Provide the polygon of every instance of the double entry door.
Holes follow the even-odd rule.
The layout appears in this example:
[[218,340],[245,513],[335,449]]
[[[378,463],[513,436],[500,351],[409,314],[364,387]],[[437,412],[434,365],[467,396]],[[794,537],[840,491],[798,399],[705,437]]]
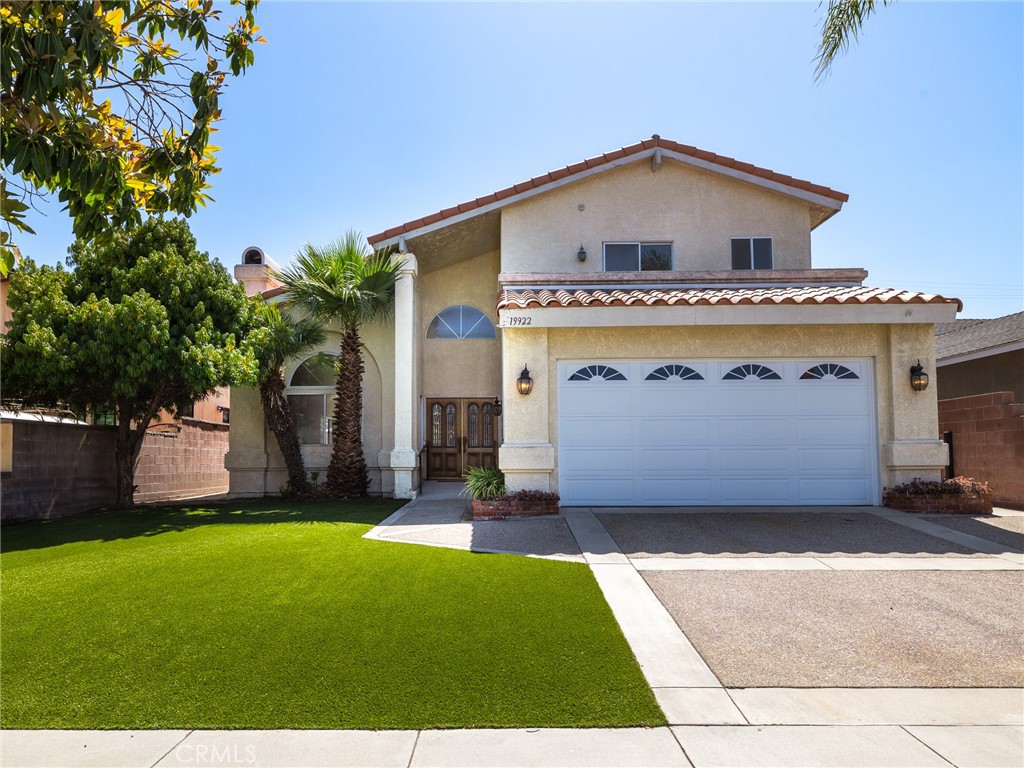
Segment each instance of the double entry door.
[[498,420],[493,399],[479,398],[437,398],[427,400],[428,452],[428,479],[461,479],[466,470],[473,467],[492,468],[496,466],[496,453],[498,442]]

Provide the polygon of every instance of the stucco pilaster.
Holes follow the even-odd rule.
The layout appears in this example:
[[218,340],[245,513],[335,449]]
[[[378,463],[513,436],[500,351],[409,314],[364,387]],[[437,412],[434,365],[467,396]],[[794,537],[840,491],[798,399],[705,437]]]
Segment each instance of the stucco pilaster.
[[416,328],[415,287],[418,271],[418,264],[415,256],[409,252],[401,255],[404,262],[396,280],[394,329],[395,369],[394,447],[390,455],[390,463],[394,473],[394,498],[415,498],[416,490],[414,482],[417,465],[417,453],[415,444],[417,407],[417,346],[418,336]]
[[[938,479],[942,468],[948,463],[948,447],[940,438],[938,432],[938,413],[935,380],[935,349],[933,324],[892,324],[888,326],[891,365],[888,372],[892,403],[892,432],[883,448],[883,457],[888,473],[888,485],[893,485],[918,477],[926,479]],[[910,383],[910,368],[919,361],[933,381],[928,389],[922,392],[914,391]]]
[[[499,467],[505,474],[509,490],[532,489],[549,490],[555,463],[555,452],[551,442],[549,419],[550,399],[557,390],[551,378],[555,373],[549,362],[547,329],[518,329],[504,328],[502,339],[502,375],[504,436],[499,451]],[[525,365],[534,382],[532,394],[522,395],[517,392],[516,381]]]

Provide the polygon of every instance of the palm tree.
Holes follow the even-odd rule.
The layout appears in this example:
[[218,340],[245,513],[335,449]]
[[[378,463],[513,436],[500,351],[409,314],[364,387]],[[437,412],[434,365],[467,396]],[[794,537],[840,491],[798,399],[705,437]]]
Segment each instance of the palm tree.
[[[815,74],[815,80],[819,80],[828,74],[833,61],[838,54],[847,50],[852,40],[856,40],[865,20],[876,11],[876,0],[830,0],[822,24],[822,38],[819,44]],[[883,6],[889,5],[892,0],[877,0]]]
[[282,370],[285,363],[322,344],[325,338],[322,323],[310,318],[293,319],[281,313],[276,306],[258,302],[256,314],[260,328],[256,336],[257,356],[259,361],[258,386],[266,424],[275,436],[286,465],[290,489],[300,494],[310,491],[294,420],[285,392],[285,383]]
[[275,275],[286,289],[290,301],[317,320],[337,322],[341,327],[341,336],[335,404],[332,455],[326,482],[329,491],[340,496],[364,496],[370,486],[362,445],[362,386],[363,366],[359,328],[366,322],[388,319],[393,311],[396,279],[403,262],[388,251],[371,251],[360,234],[350,230],[341,239],[322,246],[306,245],[296,257],[294,266]]

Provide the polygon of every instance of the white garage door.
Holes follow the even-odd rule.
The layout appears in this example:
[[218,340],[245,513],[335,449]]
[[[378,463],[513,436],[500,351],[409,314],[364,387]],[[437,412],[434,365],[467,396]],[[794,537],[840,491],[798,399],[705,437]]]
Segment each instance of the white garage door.
[[559,487],[563,505],[758,505],[875,504],[876,467],[873,372],[869,360],[679,360],[655,361],[598,361],[560,362],[558,407]]

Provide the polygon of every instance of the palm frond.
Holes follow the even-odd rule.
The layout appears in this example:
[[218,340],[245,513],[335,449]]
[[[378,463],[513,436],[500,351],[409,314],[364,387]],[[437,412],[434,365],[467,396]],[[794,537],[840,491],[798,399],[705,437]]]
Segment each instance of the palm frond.
[[[822,35],[817,54],[814,80],[818,81],[829,74],[832,63],[839,54],[848,50],[851,43],[857,40],[864,23],[876,10],[876,0],[829,0],[828,7],[822,22]],[[887,6],[893,0],[881,0],[882,6]]]
[[285,287],[289,301],[308,312],[312,317],[325,321],[336,320],[346,327],[356,326],[367,321],[387,318],[393,310],[395,280],[404,262],[389,252],[371,250],[361,235],[351,230],[340,238],[320,246],[308,244],[296,255],[292,266],[273,275]]

